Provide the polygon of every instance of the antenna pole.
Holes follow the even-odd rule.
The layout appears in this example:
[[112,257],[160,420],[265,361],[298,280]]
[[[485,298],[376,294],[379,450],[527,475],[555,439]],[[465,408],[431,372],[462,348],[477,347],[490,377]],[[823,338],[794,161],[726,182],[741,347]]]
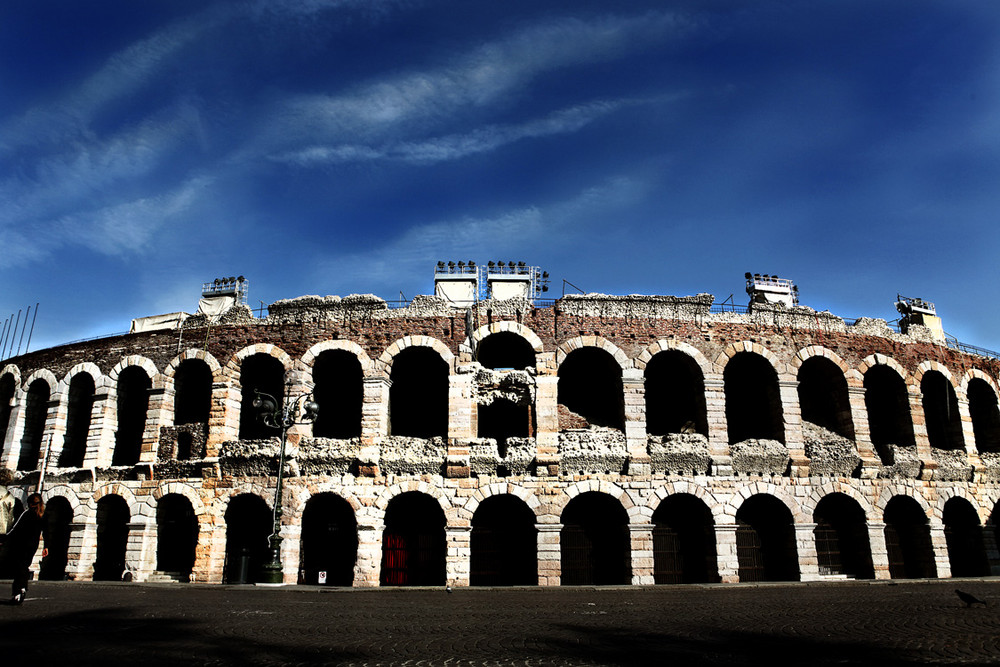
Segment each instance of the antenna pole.
[[24,330],[27,325],[28,318],[31,312],[31,307],[29,306],[25,315],[25,321],[22,326],[21,333],[18,343],[17,354],[20,355],[21,347],[24,337]]
[[16,334],[17,327],[20,321],[20,316],[22,311],[23,310],[19,309],[15,322],[13,330],[13,334],[10,338],[10,347],[8,353],[8,358],[13,350],[13,346],[14,338]]
[[31,338],[32,336],[39,305],[39,302],[36,302],[35,311],[34,317],[32,319],[32,323],[31,327],[29,331],[28,341],[25,350],[26,355],[30,346]]

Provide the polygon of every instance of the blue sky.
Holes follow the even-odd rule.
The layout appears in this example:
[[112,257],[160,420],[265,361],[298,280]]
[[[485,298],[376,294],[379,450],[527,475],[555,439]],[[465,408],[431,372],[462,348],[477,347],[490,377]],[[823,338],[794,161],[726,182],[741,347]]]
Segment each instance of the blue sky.
[[219,2],[172,0],[67,2],[11,0],[0,9],[0,319],[41,302],[31,349],[127,329],[131,318],[196,308],[201,283],[219,276],[246,275],[252,305],[308,294],[374,293],[388,299],[430,292],[436,260],[519,260],[549,270],[557,297],[564,279],[593,292],[688,295],[706,291],[744,304],[743,272],[777,273],[800,284],[802,304],[844,316],[893,317],[896,292],[935,301],[946,331],[969,343],[1000,350],[996,215],[1000,199],[1000,3],[992,1],[770,1],[594,2],[302,0]]

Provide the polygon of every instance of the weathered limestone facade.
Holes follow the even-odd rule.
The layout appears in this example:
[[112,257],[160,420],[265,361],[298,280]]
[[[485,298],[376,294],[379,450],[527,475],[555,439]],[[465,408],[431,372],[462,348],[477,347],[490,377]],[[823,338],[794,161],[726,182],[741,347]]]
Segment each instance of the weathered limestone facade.
[[[391,309],[374,296],[306,297],[271,304],[269,318],[256,320],[242,310],[209,327],[191,317],[181,330],[140,333],[38,351],[0,363],[0,464],[16,472],[21,501],[40,484],[53,519],[42,576],[76,579],[132,577],[215,582],[253,580],[271,529],[280,439],[250,415],[254,389],[290,398],[310,394],[321,405],[318,421],[296,423],[288,432],[281,527],[284,582],[348,585],[629,584],[841,577],[874,578],[1000,574],[995,528],[1000,490],[1000,362],[948,348],[913,331],[901,336],[877,320],[845,321],[807,308],[759,307],[746,314],[713,311],[711,297],[567,296],[544,308],[516,299],[457,309],[434,297],[419,297],[407,308]],[[93,380],[92,396],[69,391],[79,373]]]

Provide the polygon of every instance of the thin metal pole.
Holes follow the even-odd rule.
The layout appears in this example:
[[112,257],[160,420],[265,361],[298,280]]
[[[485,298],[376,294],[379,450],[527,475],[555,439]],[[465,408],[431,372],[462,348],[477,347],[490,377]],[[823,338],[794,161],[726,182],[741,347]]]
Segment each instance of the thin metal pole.
[[27,344],[25,348],[25,353],[27,354],[33,332],[33,329],[35,324],[35,320],[37,317],[39,302],[36,302],[35,311],[34,317],[32,319],[32,323],[31,327],[29,331],[29,335]]
[[8,358],[13,351],[13,346],[14,338],[16,334],[17,327],[20,321],[20,316],[22,311],[23,310],[19,309],[13,330],[13,334],[10,341],[10,348],[8,352]]
[[[2,332],[0,332],[0,341],[3,341],[6,335],[7,328],[9,324],[9,319],[5,321],[3,327]],[[4,355],[0,351],[0,359],[4,358]]]
[[25,321],[22,326],[20,338],[18,342],[17,354],[20,355],[21,347],[24,337],[24,330],[27,324],[28,318],[31,312],[31,307],[29,306],[25,315]]

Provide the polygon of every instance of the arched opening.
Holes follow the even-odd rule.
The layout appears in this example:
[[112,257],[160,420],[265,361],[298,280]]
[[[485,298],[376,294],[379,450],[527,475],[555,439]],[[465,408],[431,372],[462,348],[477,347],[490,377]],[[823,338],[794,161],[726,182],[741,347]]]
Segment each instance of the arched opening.
[[799,577],[798,563],[792,514],[784,503],[770,495],[759,494],[747,499],[738,510],[736,516],[737,525],[736,538],[739,567],[739,578],[740,582],[763,581],[797,581]]
[[883,464],[889,465],[895,462],[889,446],[908,447],[914,446],[914,438],[907,391],[903,378],[891,367],[884,365],[874,365],[864,375],[865,401],[872,442]]
[[38,466],[50,395],[50,389],[48,383],[42,379],[37,379],[30,384],[25,396],[24,407],[24,425],[18,462],[17,469],[22,471],[33,470]]
[[333,493],[322,493],[310,498],[303,510],[300,561],[301,583],[314,585],[353,586],[359,539],[355,513],[349,502]]
[[840,493],[834,493],[824,497],[817,505],[813,518],[815,523],[814,536],[820,574],[829,575],[845,575],[852,578],[865,579],[874,579],[874,570],[870,545],[864,511],[856,501],[848,496]]
[[714,583],[719,581],[713,517],[709,508],[698,498],[689,494],[682,493],[667,497],[659,505],[653,515],[654,580],[656,584],[704,583]]
[[408,347],[398,354],[392,362],[390,397],[391,435],[427,438],[447,436],[448,422],[448,396],[449,368],[447,362],[433,349],[426,347]]
[[16,389],[16,382],[13,375],[9,373],[0,377],[0,443],[4,443],[12,410],[12,403]]
[[97,546],[93,577],[95,581],[120,581],[126,569],[127,544],[129,532],[130,512],[126,501],[118,495],[110,494],[103,497],[97,502]]
[[802,419],[853,441],[855,435],[846,379],[841,369],[832,361],[824,357],[811,357],[801,364],[798,374],[798,394]]
[[566,585],[617,585],[631,583],[630,544],[627,513],[620,502],[604,493],[596,492],[585,492],[574,498],[568,503],[562,515],[563,527],[560,534],[561,556],[561,584]]
[[708,428],[703,375],[699,366],[691,357],[677,350],[668,350],[656,354],[647,365],[645,371],[645,382],[647,433],[654,435],[665,435],[673,433],[694,432],[707,436]]
[[727,364],[724,371],[724,381],[726,401],[726,413],[730,444],[752,439],[767,439],[784,443],[783,415],[776,371],[764,357],[756,353],[742,352],[734,355]]
[[958,497],[954,497],[946,501],[943,512],[943,521],[952,577],[971,577],[988,576],[990,572],[983,539],[983,531],[978,514],[968,500]]
[[887,505],[884,513],[885,535],[891,578],[932,578],[936,576],[936,569],[930,535],[928,518],[918,503],[908,496],[894,496]]
[[399,586],[444,585],[446,576],[445,561],[445,516],[439,503],[432,497],[419,492],[406,492],[392,499],[386,509],[380,581],[382,585]]
[[522,370],[528,368],[534,369],[536,364],[535,351],[529,342],[521,336],[512,332],[498,332],[487,336],[480,341],[476,350],[476,359],[483,367],[491,369],[513,369]]
[[937,371],[929,371],[923,374],[921,385],[922,403],[929,442],[932,448],[945,450],[964,449],[962,429],[956,394],[952,385],[944,375]]
[[319,407],[318,416],[313,424],[313,436],[344,439],[359,437],[361,433],[362,405],[363,401],[363,373],[360,361],[354,354],[343,350],[329,350],[321,353],[314,363],[313,370],[313,380],[315,384],[313,396]]
[[225,583],[236,584],[255,583],[260,580],[262,566],[269,560],[270,552],[268,539],[273,530],[273,512],[259,495],[248,493],[236,495],[230,500],[225,514],[226,530],[226,549],[224,575]]
[[511,495],[490,496],[479,505],[472,519],[470,577],[470,586],[508,586],[537,584],[537,532],[535,526],[535,515],[523,501]]
[[985,381],[979,378],[974,378],[969,381],[968,386],[969,409],[974,431],[975,442],[977,451],[981,453],[1000,453],[1000,411],[997,396],[992,387]]
[[146,423],[151,385],[151,380],[143,368],[136,366],[131,366],[124,369],[119,375],[117,385],[117,409],[118,427],[112,465],[134,465],[139,461]]
[[157,531],[157,571],[174,574],[183,579],[189,578],[194,566],[199,528],[197,518],[189,500],[180,494],[166,494],[158,501],[156,513]]
[[50,499],[45,505],[44,545],[48,550],[48,555],[42,559],[39,574],[39,579],[53,581],[63,580],[67,578],[68,557],[70,538],[72,530],[73,510],[68,500],[60,495]]
[[621,367],[612,355],[600,348],[584,347],[575,350],[568,354],[558,370],[558,403],[566,409],[578,415],[593,425],[624,430],[624,397]]
[[260,419],[257,410],[252,406],[257,392],[268,394],[273,397],[279,406],[283,403],[284,391],[284,367],[278,359],[268,354],[258,353],[245,358],[241,365],[240,383],[241,387],[241,409],[239,439],[244,440],[265,439],[277,435],[278,430],[268,426]]
[[70,383],[68,393],[68,403],[66,429],[63,447],[58,462],[59,467],[79,467],[83,466],[91,422],[95,391],[95,383],[92,377],[86,373],[76,373]]
[[490,404],[477,404],[477,433],[479,438],[494,438],[497,442],[500,456],[506,456],[506,444],[507,438],[516,437],[528,437],[530,433],[530,408],[527,404],[521,405],[503,398],[496,398]]
[[174,400],[174,425],[197,424],[207,424],[210,416],[213,379],[211,368],[202,359],[184,359],[177,367],[174,376],[175,395]]

